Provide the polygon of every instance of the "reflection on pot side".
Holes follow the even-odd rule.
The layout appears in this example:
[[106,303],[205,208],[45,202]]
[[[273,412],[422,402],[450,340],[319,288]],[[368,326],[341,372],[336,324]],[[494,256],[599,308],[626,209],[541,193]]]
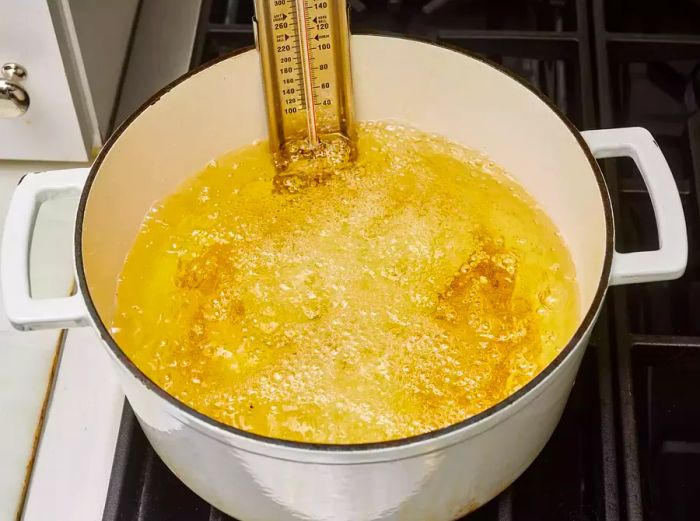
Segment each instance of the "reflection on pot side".
[[358,160],[321,177],[312,172],[298,190],[275,189],[275,170],[264,142],[223,156],[150,211],[124,267],[112,332],[125,353],[151,378],[175,397],[217,420],[256,433],[284,439],[326,443],[353,443],[379,441],[415,435],[456,423],[502,400],[544,368],[568,341],[579,322],[578,292],[571,257],[552,223],[527,194],[486,157],[438,137],[395,125],[365,123],[359,127]]

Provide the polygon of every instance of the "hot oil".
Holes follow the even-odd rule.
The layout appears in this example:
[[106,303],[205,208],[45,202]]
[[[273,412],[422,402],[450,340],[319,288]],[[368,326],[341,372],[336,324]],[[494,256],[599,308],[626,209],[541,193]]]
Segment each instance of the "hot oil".
[[384,124],[363,124],[358,126],[357,159],[319,177],[313,162],[297,170],[298,189],[280,191],[267,143],[247,147],[219,158],[150,212],[125,264],[119,288],[113,334],[125,353],[151,378],[172,395],[212,418],[251,432],[283,439],[325,443],[375,442],[420,434],[464,420],[507,397],[541,371],[570,339],[580,319],[573,261],[554,225],[527,194],[486,157],[445,140],[410,129]]

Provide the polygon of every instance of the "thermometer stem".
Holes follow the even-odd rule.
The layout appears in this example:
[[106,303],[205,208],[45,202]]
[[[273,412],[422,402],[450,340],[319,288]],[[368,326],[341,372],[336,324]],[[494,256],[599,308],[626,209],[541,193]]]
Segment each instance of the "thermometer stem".
[[308,135],[309,142],[314,149],[319,142],[317,127],[316,107],[313,80],[313,70],[311,60],[311,56],[309,39],[309,16],[308,16],[306,0],[295,0],[295,6],[299,39],[299,46],[301,62],[300,64],[305,94]]

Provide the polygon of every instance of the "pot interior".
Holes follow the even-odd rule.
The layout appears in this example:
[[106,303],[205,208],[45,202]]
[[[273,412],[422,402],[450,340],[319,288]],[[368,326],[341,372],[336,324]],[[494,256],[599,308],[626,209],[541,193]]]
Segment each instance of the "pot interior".
[[[399,38],[353,35],[351,46],[357,120],[398,120],[483,151],[509,171],[556,223],[572,254],[577,273],[582,319],[594,302],[604,268],[608,235],[604,191],[588,157],[571,128],[533,92],[497,69],[477,59],[437,46]],[[180,83],[143,110],[107,146],[94,168],[96,173],[86,199],[81,233],[82,291],[91,298],[101,321],[109,327],[114,309],[116,285],[124,261],[144,217],[153,204],[175,190],[180,183],[200,170],[207,162],[231,150],[266,138],[266,122],[261,75],[257,51],[249,51],[216,63]]]

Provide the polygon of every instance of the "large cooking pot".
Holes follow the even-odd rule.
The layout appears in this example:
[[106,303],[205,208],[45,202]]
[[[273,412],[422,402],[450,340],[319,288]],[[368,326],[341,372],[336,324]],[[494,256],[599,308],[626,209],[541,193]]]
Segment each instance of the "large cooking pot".
[[[559,355],[525,387],[486,411],[447,428],[406,439],[358,445],[321,445],[284,441],[247,433],[205,417],[160,389],[125,356],[110,334],[109,326],[115,305],[115,292],[121,267],[148,209],[217,155],[266,137],[263,92],[258,53],[251,50],[219,60],[181,78],[143,105],[110,139],[91,168],[26,175],[13,196],[2,243],[2,283],[8,320],[21,329],[93,325],[114,362],[125,392],[152,446],[171,470],[195,492],[221,510],[243,521],[299,520],[358,521],[366,520],[445,521],[460,517],[496,496],[527,468],[547,442],[560,417],[608,285],[676,278],[684,272],[687,255],[686,229],[680,199],[669,167],[649,132],[638,128],[578,132],[550,103],[519,80],[479,58],[430,44],[390,37],[354,36],[351,43],[358,120],[399,120],[481,150],[509,171],[556,223],[570,249],[576,267],[582,314],[577,331]],[[75,262],[79,293],[67,298],[36,300],[30,297],[27,269],[31,230],[40,202],[66,191],[82,191],[75,231]],[[609,194],[595,158],[629,156],[636,162],[648,188],[656,216],[660,250],[622,254],[614,251],[614,228]]]

